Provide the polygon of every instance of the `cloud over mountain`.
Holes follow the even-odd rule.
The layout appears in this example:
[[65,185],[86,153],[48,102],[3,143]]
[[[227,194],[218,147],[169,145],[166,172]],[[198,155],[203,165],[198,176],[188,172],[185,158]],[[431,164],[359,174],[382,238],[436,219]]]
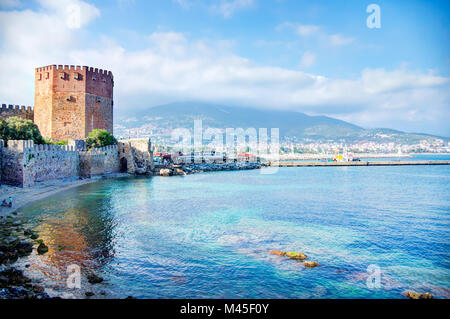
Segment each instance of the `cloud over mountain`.
[[[137,35],[145,47],[130,49],[119,39],[106,34],[92,39],[88,24],[102,16],[99,9],[82,1],[68,0],[64,1],[40,0],[40,10],[21,9],[0,12],[0,28],[2,72],[0,76],[0,96],[3,103],[33,104],[34,67],[50,64],[78,64],[95,66],[113,71],[115,78],[115,107],[120,108],[136,107],[185,100],[192,100],[258,107],[291,110],[334,116],[364,126],[389,126],[406,130],[424,130],[431,125],[439,129],[441,134],[448,134],[442,119],[450,116],[448,107],[450,99],[449,79],[430,71],[425,73],[404,67],[396,69],[366,68],[353,78],[333,78],[292,69],[261,64],[234,53],[232,44],[226,40],[197,39],[183,32],[155,32]],[[83,16],[77,29],[67,22],[66,8],[72,5],[79,6]],[[349,38],[335,35],[336,45],[348,44]],[[305,36],[321,30],[304,26],[301,32]],[[317,62],[312,52],[303,62],[307,65]]]

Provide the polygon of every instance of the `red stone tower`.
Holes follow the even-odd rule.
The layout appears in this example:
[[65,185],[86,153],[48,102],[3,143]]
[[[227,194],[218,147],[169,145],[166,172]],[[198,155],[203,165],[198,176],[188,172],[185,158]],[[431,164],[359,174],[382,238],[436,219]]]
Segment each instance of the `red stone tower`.
[[114,82],[112,72],[90,67],[51,65],[35,69],[35,90],[34,121],[39,127],[42,136],[51,138],[55,141],[71,139],[85,139],[93,129],[105,129],[113,134],[113,90]]

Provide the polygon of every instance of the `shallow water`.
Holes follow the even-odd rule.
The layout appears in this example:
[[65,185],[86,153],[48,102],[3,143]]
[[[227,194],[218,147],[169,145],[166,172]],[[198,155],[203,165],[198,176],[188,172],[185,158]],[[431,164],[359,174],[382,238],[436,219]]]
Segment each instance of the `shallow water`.
[[[128,178],[104,181],[79,187],[38,202],[20,210],[27,223],[38,232],[50,249],[44,256],[32,255],[21,263],[31,265],[26,271],[28,275],[38,278],[44,276],[53,294],[64,292],[80,297],[85,291],[106,292],[106,297],[171,298],[401,298],[404,290],[429,291],[437,297],[450,297],[450,166],[404,166],[399,167],[315,167],[281,168],[275,175],[262,175],[258,170],[208,173],[174,177]],[[66,267],[71,264],[80,265],[83,273],[92,270],[104,277],[105,283],[90,285],[83,278],[81,290],[65,288]],[[301,251],[322,265],[308,270],[299,262],[268,254],[270,249]],[[366,283],[368,265],[375,265],[381,269],[381,287],[370,289]]]

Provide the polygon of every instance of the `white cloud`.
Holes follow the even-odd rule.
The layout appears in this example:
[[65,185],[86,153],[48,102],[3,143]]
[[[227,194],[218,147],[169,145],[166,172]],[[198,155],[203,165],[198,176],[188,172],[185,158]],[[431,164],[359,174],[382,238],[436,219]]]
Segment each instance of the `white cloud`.
[[172,1],[178,4],[182,7],[186,9],[190,8],[192,4],[192,3],[187,0],[174,0]]
[[320,27],[315,25],[299,25],[297,28],[297,33],[302,36],[309,36],[317,33],[320,29]]
[[255,4],[255,0],[219,0],[221,1],[217,5],[213,5],[213,10],[219,12],[224,18],[228,18],[232,16],[236,11],[251,7]]
[[314,25],[306,25],[295,23],[288,22],[284,22],[276,27],[276,31],[280,31],[286,28],[293,29],[296,33],[302,37],[313,37],[325,44],[333,46],[340,46],[347,45],[355,41],[355,39],[350,37],[346,37],[339,34],[329,34],[323,30],[320,26]]
[[[267,108],[287,109],[334,116],[367,126],[389,126],[403,129],[411,125],[423,130],[430,127],[445,127],[449,112],[448,107],[450,100],[449,79],[432,73],[414,72],[404,67],[395,70],[375,69],[364,69],[356,79],[331,78],[290,69],[260,65],[233,53],[233,44],[227,41],[192,40],[184,34],[175,32],[156,32],[149,35],[139,35],[146,47],[139,50],[129,50],[110,38],[93,39],[86,41],[87,30],[83,26],[79,29],[70,28],[54,7],[46,6],[43,10],[35,11],[28,10],[7,12],[0,12],[0,61],[2,68],[0,75],[0,101],[4,103],[32,105],[34,98],[34,67],[52,64],[65,64],[88,65],[113,71],[115,78],[115,108],[124,110],[135,107],[142,107],[175,101],[192,100]],[[315,63],[315,55],[310,52],[305,52],[301,60],[305,67]],[[94,13],[91,20],[99,15]]]
[[100,15],[100,12],[95,6],[80,0],[38,0],[42,7],[50,10],[55,12],[59,16],[66,21],[66,26],[70,28],[75,29],[80,28],[88,24]]
[[313,66],[316,62],[316,55],[313,53],[309,51],[306,51],[303,55],[301,59],[301,66],[305,67],[309,67]]
[[352,38],[348,37],[344,37],[338,34],[328,35],[328,40],[331,45],[338,46],[346,45],[351,43],[355,40]]

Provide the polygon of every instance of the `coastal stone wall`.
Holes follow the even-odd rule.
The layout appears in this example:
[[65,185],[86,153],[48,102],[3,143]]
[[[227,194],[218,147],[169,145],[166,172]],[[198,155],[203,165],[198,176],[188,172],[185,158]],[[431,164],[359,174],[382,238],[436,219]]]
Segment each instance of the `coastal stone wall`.
[[145,138],[143,139],[136,139],[120,140],[118,144],[119,147],[120,159],[122,170],[125,165],[128,172],[132,171],[138,174],[146,174],[151,172],[154,170],[153,153],[150,138]]
[[10,105],[2,104],[1,108],[0,109],[0,117],[4,119],[6,119],[12,117],[17,117],[29,120],[34,121],[34,113],[33,109],[29,106]]
[[7,142],[7,147],[3,147],[2,152],[2,183],[9,184],[15,186],[23,186],[24,167],[23,166],[23,150],[27,141],[15,141],[11,140]]
[[93,176],[121,172],[128,172],[134,174],[146,174],[152,172],[153,162],[150,139],[134,140],[122,141],[115,145],[108,146],[87,151],[83,140],[71,140],[67,146],[51,145],[34,145],[33,141],[15,140],[9,140],[6,147],[0,146],[0,178],[3,183],[23,187],[31,187],[37,182],[49,180],[76,177],[82,177],[89,178]]
[[3,153],[4,141],[0,139],[0,182],[1,184],[2,176],[2,163]]
[[79,176],[79,158],[78,154],[74,149],[67,146],[51,145],[35,145],[35,146],[24,149],[23,156],[23,187],[32,186],[35,182],[39,182],[48,180],[75,177]]
[[33,141],[17,140],[19,141],[9,140],[7,146],[2,149],[2,182],[16,186],[26,187],[33,186],[35,182],[79,176],[79,158],[78,153],[68,146],[48,145],[34,145]]
[[101,148],[95,149],[88,151],[79,152],[80,160],[80,176],[87,178],[98,175],[120,172],[119,150],[117,145],[112,145]]

